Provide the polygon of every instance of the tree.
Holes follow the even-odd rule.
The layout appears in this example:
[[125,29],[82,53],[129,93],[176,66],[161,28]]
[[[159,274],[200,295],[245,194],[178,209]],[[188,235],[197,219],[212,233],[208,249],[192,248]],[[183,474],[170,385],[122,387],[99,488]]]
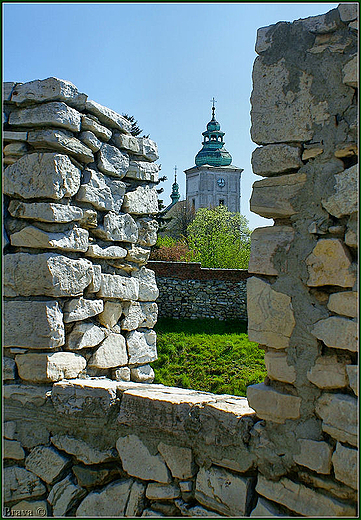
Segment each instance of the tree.
[[250,239],[251,231],[248,226],[248,222],[246,218],[239,213],[232,213],[224,206],[212,208],[201,208],[197,211],[193,222],[189,225],[187,238],[189,247],[194,253],[193,261],[201,262],[202,267],[215,268],[232,268],[247,269],[249,260],[250,250]]
[[134,117],[135,116],[131,116],[125,113],[123,113],[122,116],[130,122],[132,126],[130,132],[132,136],[137,136],[143,131],[138,125],[137,119],[136,121]]

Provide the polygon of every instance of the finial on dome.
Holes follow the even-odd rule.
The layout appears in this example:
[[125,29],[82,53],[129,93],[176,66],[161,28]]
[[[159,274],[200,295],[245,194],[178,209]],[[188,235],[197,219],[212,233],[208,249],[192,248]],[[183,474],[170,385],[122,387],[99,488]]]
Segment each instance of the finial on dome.
[[213,97],[211,101],[212,103],[212,120],[215,120],[215,103],[217,102],[214,97]]

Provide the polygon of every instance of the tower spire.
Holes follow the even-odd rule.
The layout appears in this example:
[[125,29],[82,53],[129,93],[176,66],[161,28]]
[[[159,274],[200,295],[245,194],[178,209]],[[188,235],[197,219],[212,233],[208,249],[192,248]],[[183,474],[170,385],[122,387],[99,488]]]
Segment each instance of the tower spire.
[[215,103],[217,102],[214,97],[213,97],[211,101],[212,103],[212,120],[215,120]]
[[179,190],[179,186],[177,183],[177,166],[175,166],[174,169],[174,182],[172,185],[172,192],[170,196],[172,201],[172,205],[174,205],[180,198]]

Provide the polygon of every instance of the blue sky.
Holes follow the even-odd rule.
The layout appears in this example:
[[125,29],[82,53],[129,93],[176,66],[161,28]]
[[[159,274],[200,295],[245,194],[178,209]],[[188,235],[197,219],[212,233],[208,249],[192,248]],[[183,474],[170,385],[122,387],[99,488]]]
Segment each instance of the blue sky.
[[90,98],[119,112],[134,115],[143,131],[157,142],[162,167],[161,174],[167,176],[162,197],[166,205],[170,203],[170,194],[175,164],[178,169],[178,179],[181,195],[185,197],[185,169],[194,166],[194,157],[201,147],[202,133],[211,117],[211,98],[216,98],[216,116],[225,134],[225,146],[233,158],[233,164],[244,169],[241,182],[241,212],[249,219],[251,229],[274,223],[250,212],[249,203],[253,181],[261,179],[251,172],[251,153],[257,145],[250,140],[250,105],[252,65],[256,57],[254,49],[257,29],[282,21],[291,21],[325,13],[339,5],[328,3],[225,3],[68,3],[10,3],[3,3],[3,80],[23,82],[54,76],[71,81]]

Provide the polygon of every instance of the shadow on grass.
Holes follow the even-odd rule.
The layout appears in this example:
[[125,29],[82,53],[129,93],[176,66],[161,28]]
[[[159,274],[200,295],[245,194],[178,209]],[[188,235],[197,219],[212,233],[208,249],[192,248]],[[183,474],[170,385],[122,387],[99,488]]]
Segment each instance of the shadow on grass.
[[247,321],[233,320],[221,321],[214,319],[195,319],[197,320],[187,319],[160,318],[154,328],[155,332],[162,333],[181,332],[187,335],[202,334],[230,334],[234,333],[238,334],[247,333]]

